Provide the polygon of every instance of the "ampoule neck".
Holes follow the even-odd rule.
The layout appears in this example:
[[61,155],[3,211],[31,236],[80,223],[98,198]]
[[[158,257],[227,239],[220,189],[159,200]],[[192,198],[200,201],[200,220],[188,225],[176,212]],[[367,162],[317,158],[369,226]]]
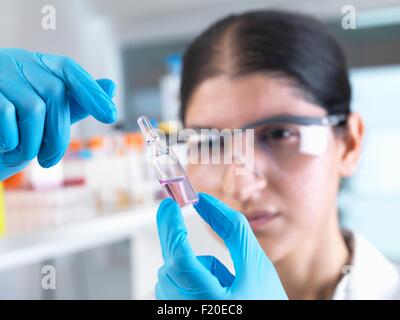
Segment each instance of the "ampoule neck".
[[153,142],[148,142],[148,145],[152,151],[154,157],[155,156],[156,156],[168,153],[168,148],[165,144],[160,142],[161,141],[151,141]]

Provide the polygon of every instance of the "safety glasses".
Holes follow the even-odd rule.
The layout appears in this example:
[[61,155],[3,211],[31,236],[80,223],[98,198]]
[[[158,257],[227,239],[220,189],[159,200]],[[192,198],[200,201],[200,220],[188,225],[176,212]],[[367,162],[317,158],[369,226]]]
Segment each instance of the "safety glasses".
[[300,166],[312,157],[322,156],[328,147],[330,128],[347,123],[347,114],[336,114],[323,117],[310,117],[287,115],[281,115],[260,120],[249,124],[239,129],[230,130],[198,129],[193,130],[186,140],[187,147],[191,154],[189,162],[193,164],[197,164],[214,170],[232,164],[236,157],[246,161],[254,161],[261,157],[265,157],[274,167],[284,170],[292,170]]

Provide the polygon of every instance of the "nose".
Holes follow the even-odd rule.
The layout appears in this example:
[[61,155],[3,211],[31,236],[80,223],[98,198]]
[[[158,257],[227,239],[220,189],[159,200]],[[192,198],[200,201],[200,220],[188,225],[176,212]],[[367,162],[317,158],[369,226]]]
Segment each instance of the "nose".
[[232,164],[228,166],[223,176],[222,189],[224,195],[233,198],[235,201],[244,202],[257,199],[268,184],[266,177],[256,168],[255,163],[250,164],[245,157],[235,156]]

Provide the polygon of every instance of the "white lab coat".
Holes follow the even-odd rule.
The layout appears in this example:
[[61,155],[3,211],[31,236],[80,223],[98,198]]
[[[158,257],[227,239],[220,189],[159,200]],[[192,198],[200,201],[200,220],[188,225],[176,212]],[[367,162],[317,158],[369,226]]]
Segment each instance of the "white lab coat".
[[359,234],[348,231],[344,232],[348,246],[352,252],[352,259],[350,265],[345,267],[343,271],[344,275],[338,284],[333,295],[332,299],[337,300],[352,300],[369,299],[373,300],[388,299],[400,299],[400,269],[386,258],[363,237]]

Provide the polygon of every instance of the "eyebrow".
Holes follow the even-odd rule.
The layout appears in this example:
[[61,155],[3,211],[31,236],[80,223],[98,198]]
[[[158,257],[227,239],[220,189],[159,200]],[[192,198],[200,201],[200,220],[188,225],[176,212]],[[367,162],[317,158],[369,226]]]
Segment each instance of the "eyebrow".
[[[347,114],[338,114],[328,115],[316,117],[300,116],[285,114],[281,114],[275,116],[264,118],[250,123],[240,128],[236,128],[244,130],[257,128],[257,126],[274,124],[278,123],[285,122],[296,124],[310,126],[308,125],[330,126],[334,126],[347,120]],[[206,129],[210,130],[214,129],[221,130],[229,128],[224,128],[220,129],[211,127],[194,126],[189,129],[192,129],[198,131],[202,129]]]
[[191,126],[189,127],[184,128],[187,129],[192,129],[196,131],[204,129],[210,130],[214,129],[221,130],[226,129],[228,128],[224,128],[220,129],[215,127],[201,126]]
[[309,125],[330,126],[334,126],[346,120],[348,115],[342,114],[335,114],[331,115],[328,115],[317,117],[298,116],[288,115],[281,115],[269,118],[262,119],[251,123],[241,129],[250,129],[262,125],[275,124],[273,123],[285,122],[308,126]]

